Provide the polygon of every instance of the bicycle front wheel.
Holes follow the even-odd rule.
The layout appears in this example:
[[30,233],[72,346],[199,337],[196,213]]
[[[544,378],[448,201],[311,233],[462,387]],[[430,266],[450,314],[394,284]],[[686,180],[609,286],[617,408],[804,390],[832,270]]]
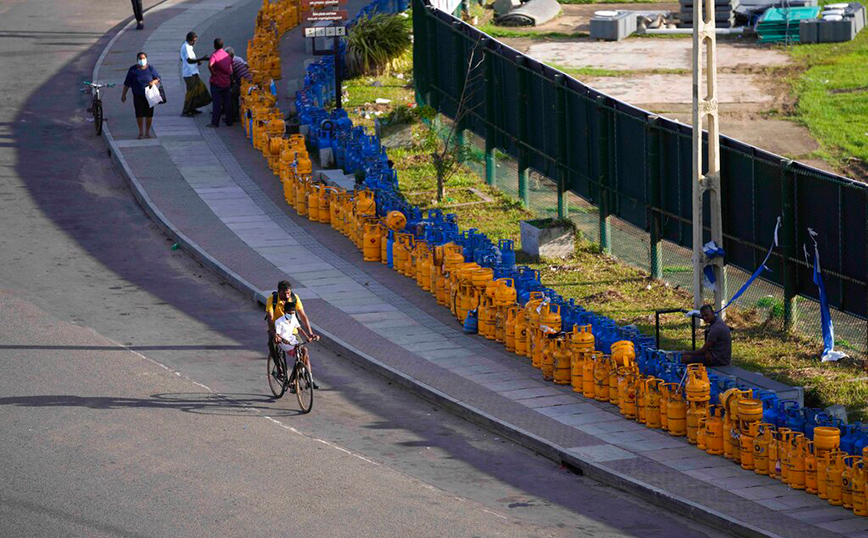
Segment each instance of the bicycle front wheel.
[[310,413],[313,403],[313,382],[311,373],[303,363],[298,363],[296,370],[296,374],[294,382],[296,391],[296,394],[302,413]]
[[287,386],[285,357],[281,353],[276,362],[270,353],[267,362],[267,376],[270,389],[275,398],[281,398],[285,393]]
[[101,135],[102,130],[103,118],[103,113],[101,101],[97,100],[94,100],[92,108],[94,120],[94,124],[97,136]]

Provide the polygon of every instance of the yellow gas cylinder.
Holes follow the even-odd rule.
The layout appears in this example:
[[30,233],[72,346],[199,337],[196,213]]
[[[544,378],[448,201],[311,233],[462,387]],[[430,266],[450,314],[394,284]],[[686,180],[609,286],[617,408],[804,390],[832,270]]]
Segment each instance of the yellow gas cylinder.
[[790,477],[789,479],[790,466],[789,462],[790,450],[793,437],[796,433],[799,433],[786,428],[782,428],[778,430],[779,436],[777,440],[778,448],[779,470],[779,479],[784,483],[789,484]]
[[478,316],[479,334],[487,339],[494,339],[494,318],[496,313],[491,299],[486,293],[488,285],[481,291],[477,286],[475,294],[478,298]]
[[623,366],[619,366],[616,360],[610,356],[610,361],[608,381],[609,391],[609,403],[617,406],[619,402],[618,384],[619,374],[619,368],[623,368]]
[[469,279],[464,280],[459,282],[459,292],[456,316],[457,316],[460,322],[463,322],[466,317],[468,312],[476,307],[475,296],[474,298],[475,289]]
[[793,432],[790,437],[790,441],[788,446],[787,467],[787,475],[788,473],[787,484],[792,488],[798,490],[805,490],[805,455],[804,446],[805,436],[800,432]]
[[[540,312],[543,305],[543,296],[542,292],[531,292],[531,297],[525,305],[525,309],[527,313],[528,320],[527,341],[527,357],[531,358],[533,364],[535,357],[535,344],[536,334],[539,330],[541,313]],[[533,297],[538,293],[538,298]],[[538,364],[533,366],[539,368]]]
[[555,362],[554,357],[554,348],[553,344],[555,343],[556,333],[545,331],[543,335],[542,343],[541,347],[542,349],[541,368],[544,380],[549,381],[553,381],[554,373],[554,366]]
[[372,216],[376,215],[376,204],[373,192],[368,190],[360,190],[355,193],[356,195],[355,206],[357,214],[362,215],[368,215]]
[[609,398],[609,373],[611,366],[611,356],[603,354],[598,357],[594,364],[593,376],[594,384],[594,398],[598,401],[608,402]]
[[312,164],[311,160],[307,157],[303,158],[300,157],[297,162],[296,169],[297,173],[306,175],[310,175],[312,172]]
[[621,389],[621,379],[619,379],[619,392],[618,399],[620,412],[628,419],[635,419],[637,415],[637,385],[639,381],[639,376],[638,371],[633,368],[626,368],[622,376],[624,387],[623,392]]
[[407,247],[411,236],[408,234],[399,233],[397,236],[397,240],[393,243],[393,269],[402,274],[407,259],[409,256],[409,251]]
[[854,455],[848,455],[843,457],[842,488],[842,504],[845,509],[853,509],[853,482],[855,475],[854,467],[857,462],[861,462],[861,457]]
[[293,180],[292,174],[281,180],[283,188],[285,200],[289,206],[294,206],[295,200],[295,184]]
[[485,284],[483,296],[483,300],[486,306],[484,315],[479,318],[480,325],[484,325],[484,331],[483,336],[490,340],[496,340],[497,325],[498,307],[496,303],[496,294],[497,288],[501,286],[501,282],[496,280],[491,280]]
[[560,385],[568,385],[571,381],[571,356],[568,347],[568,342],[565,335],[561,334],[557,338],[555,342],[554,361],[554,383]]
[[660,395],[659,402],[659,409],[661,429],[667,432],[669,431],[668,416],[669,390],[665,383],[662,381],[656,385]]
[[516,340],[516,326],[519,309],[515,304],[506,308],[507,316],[505,327],[505,346],[508,352],[515,352]]
[[778,450],[778,439],[781,433],[777,430],[768,430],[769,437],[767,469],[767,475],[771,478],[780,479],[780,458]]
[[303,216],[307,216],[308,212],[308,199],[310,180],[305,176],[299,176],[296,192],[296,203],[295,207],[299,215]]
[[381,260],[381,236],[378,222],[374,219],[370,219],[365,225],[363,256],[364,261],[371,262],[376,262]]
[[763,409],[762,402],[759,400],[746,398],[738,400],[738,430],[739,452],[741,467],[747,470],[753,470],[754,466],[753,457],[753,451],[754,447],[751,426],[752,424],[761,422]]
[[[635,420],[639,423],[647,426],[648,404],[649,399],[647,395],[649,388],[647,385],[647,381],[654,378],[637,375],[636,392],[636,407],[637,407]],[[659,402],[658,404],[658,418],[659,416]]]
[[515,324],[514,350],[516,354],[526,357],[528,355],[527,344],[527,334],[529,325],[529,321],[526,309],[516,307]]
[[633,363],[635,359],[634,343],[629,340],[615,341],[611,346],[611,356],[619,366],[627,366]]
[[320,183],[312,183],[310,187],[310,192],[307,203],[308,207],[308,219],[312,221],[318,222],[319,220],[320,199],[322,186]]
[[650,377],[644,380],[644,391],[643,395],[644,403],[644,423],[648,428],[658,429],[662,428],[662,420],[660,404],[661,396],[659,386],[662,380]]
[[333,192],[335,191],[330,187],[323,187],[320,193],[319,204],[319,222],[321,223],[330,224],[331,220],[330,209],[331,200],[334,196]]
[[343,190],[336,187],[333,187],[332,195],[329,206],[330,220],[331,227],[339,232],[342,219],[342,211],[343,197],[347,194]]
[[418,263],[418,275],[417,284],[425,291],[432,291],[432,270],[435,270],[433,263],[434,254],[426,243],[424,248],[421,252],[421,263]]
[[678,383],[664,383],[667,387],[668,391],[667,420],[670,435],[678,437],[686,435],[686,423],[687,403],[683,396],[681,385]]
[[820,499],[828,500],[827,478],[828,468],[838,450],[822,452],[817,451],[816,455],[817,459],[817,494]]
[[574,326],[571,342],[570,350],[571,354],[572,382],[572,387],[575,392],[582,392],[583,388],[582,382],[583,370],[583,363],[586,356],[594,351],[594,337],[591,331],[591,325]]
[[706,432],[706,427],[707,417],[700,418],[699,426],[697,434],[697,443],[696,445],[698,449],[704,451],[707,449]]
[[818,426],[814,428],[814,441],[815,449],[818,455],[838,450],[840,446],[840,430],[836,427]]
[[595,351],[585,355],[583,363],[583,373],[582,377],[583,395],[586,398],[595,398],[595,383],[594,376],[595,366],[597,358],[603,356]]
[[[401,212],[396,210],[392,210],[387,214],[386,219],[386,226],[395,231],[398,232],[403,230],[407,223],[406,216]],[[462,260],[463,262],[463,255]]]
[[739,425],[739,412],[738,401],[743,398],[750,398],[752,394],[751,390],[744,391],[732,388],[726,391],[721,395],[720,400],[726,411],[724,419],[725,423],[725,427],[724,431],[727,442],[724,448],[724,456],[728,459],[732,459],[737,463],[741,462],[740,454]]
[[686,424],[688,442],[696,445],[700,419],[707,417],[708,413],[708,406],[710,399],[710,385],[706,369],[702,364],[688,364],[686,370],[686,395],[688,403],[688,408]]
[[[388,265],[388,235],[390,231],[381,221],[378,225],[378,229],[380,237],[380,260],[381,264]],[[334,207],[335,203],[331,205]]]
[[535,367],[541,368],[543,358],[545,350],[544,340],[546,333],[555,333],[560,332],[561,326],[560,305],[547,302],[542,304],[540,309],[539,328],[536,338],[541,345],[533,350],[534,352],[532,359]]
[[852,493],[853,511],[855,515],[862,516],[868,516],[868,502],[866,502],[866,475],[864,458],[861,458],[853,464]]
[[505,342],[506,333],[507,309],[516,302],[517,296],[516,290],[514,286],[514,279],[510,278],[501,278],[496,281],[500,284],[495,290],[494,303],[496,309],[495,318],[495,340],[498,342]]
[[472,261],[467,263],[463,263],[455,270],[451,274],[446,287],[449,298],[449,306],[452,313],[457,317],[459,316],[460,307],[462,302],[462,283],[465,283],[465,292],[467,287],[468,272],[479,266]]
[[830,454],[831,460],[827,466],[826,475],[826,487],[828,498],[828,504],[840,507],[843,503],[843,485],[844,459],[847,455],[839,450]]
[[714,405],[709,408],[709,414],[706,420],[706,453],[713,455],[722,455],[724,450],[724,418],[723,420],[724,409],[718,405]]
[[753,469],[756,474],[763,475],[768,475],[769,455],[769,446],[775,426],[771,424],[757,422],[752,425],[755,429],[752,435],[753,439]]

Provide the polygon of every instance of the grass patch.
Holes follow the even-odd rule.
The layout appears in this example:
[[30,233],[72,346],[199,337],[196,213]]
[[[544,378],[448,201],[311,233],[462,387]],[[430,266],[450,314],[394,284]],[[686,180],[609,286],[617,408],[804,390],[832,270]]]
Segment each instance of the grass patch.
[[803,70],[792,82],[793,90],[798,101],[795,112],[796,119],[806,125],[822,149],[818,154],[834,166],[841,167],[852,157],[864,163],[868,162],[868,72],[864,68],[868,55],[868,32],[860,32],[852,42],[794,46],[789,49],[792,57],[799,63]]
[[589,37],[589,34],[585,32],[567,33],[544,31],[535,31],[522,27],[504,27],[491,24],[480,24],[477,28],[481,31],[495,38],[520,38],[543,39],[574,39],[578,37]]
[[552,67],[572,76],[580,78],[583,77],[620,77],[659,74],[684,74],[691,73],[690,69],[677,68],[667,69],[663,68],[659,69],[635,70],[614,70],[590,67],[581,67],[579,68],[569,67],[556,63],[547,63]]

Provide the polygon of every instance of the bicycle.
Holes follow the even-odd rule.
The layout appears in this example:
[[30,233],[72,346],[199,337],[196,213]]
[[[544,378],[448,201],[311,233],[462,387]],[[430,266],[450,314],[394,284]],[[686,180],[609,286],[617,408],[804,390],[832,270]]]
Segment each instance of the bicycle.
[[305,364],[305,360],[310,356],[306,346],[312,341],[307,341],[298,344],[288,353],[296,359],[291,374],[287,378],[287,352],[278,346],[278,356],[276,360],[269,352],[267,363],[267,373],[269,386],[275,398],[280,399],[291,385],[294,390],[303,413],[310,413],[313,403],[313,379],[310,371]]
[[101,135],[104,118],[103,115],[102,102],[100,92],[101,88],[110,88],[115,86],[115,83],[105,84],[100,84],[89,81],[84,81],[83,84],[90,87],[92,94],[92,102],[91,106],[88,110],[88,112],[92,112],[97,136]]

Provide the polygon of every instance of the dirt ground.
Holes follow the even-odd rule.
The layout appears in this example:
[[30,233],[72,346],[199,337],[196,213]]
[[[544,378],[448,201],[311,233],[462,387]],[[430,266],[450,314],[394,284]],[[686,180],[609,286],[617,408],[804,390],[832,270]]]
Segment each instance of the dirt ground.
[[[619,42],[597,41],[584,36],[570,39],[503,38],[507,44],[541,61],[565,68],[595,68],[616,71],[618,76],[591,76],[572,74],[577,79],[613,97],[639,107],[685,123],[691,123],[692,90],[692,38],[629,38]],[[818,145],[806,128],[794,122],[779,119],[778,113],[793,107],[788,87],[780,81],[780,73],[792,65],[789,56],[779,48],[755,43],[752,38],[728,37],[718,39],[717,51],[718,69],[718,93],[721,133],[786,157],[796,159],[821,169],[831,170],[822,160],[810,158],[810,154],[818,149]],[[595,11],[610,9],[641,11],[678,9],[678,4],[653,3],[649,4],[612,4],[564,5],[564,15],[536,29],[540,31],[571,33],[589,31],[589,19]]]

